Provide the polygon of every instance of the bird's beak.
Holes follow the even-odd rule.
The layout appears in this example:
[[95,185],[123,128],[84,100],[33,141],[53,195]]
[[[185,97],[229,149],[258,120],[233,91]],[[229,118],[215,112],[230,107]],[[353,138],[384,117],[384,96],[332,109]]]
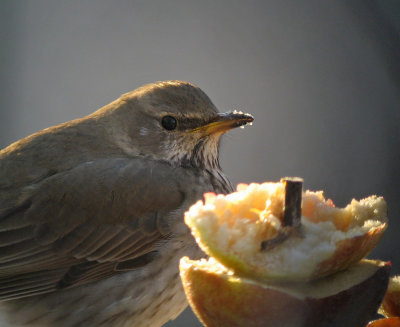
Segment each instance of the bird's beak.
[[201,126],[197,127],[192,130],[194,132],[201,132],[208,135],[218,133],[222,134],[233,128],[240,127],[253,122],[254,119],[252,115],[250,114],[234,110],[236,111],[224,113],[219,113],[208,122]]

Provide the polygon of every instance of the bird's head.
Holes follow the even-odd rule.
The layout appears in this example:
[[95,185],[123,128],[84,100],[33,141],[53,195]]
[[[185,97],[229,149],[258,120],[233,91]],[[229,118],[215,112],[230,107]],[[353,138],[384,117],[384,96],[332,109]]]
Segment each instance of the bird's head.
[[187,82],[177,81],[167,81],[146,85],[124,95],[121,99],[128,108],[129,116],[125,115],[127,122],[124,126],[130,126],[127,130],[129,141],[134,147],[137,154],[151,157],[161,160],[165,160],[177,165],[211,169],[219,168],[219,162],[218,157],[220,136],[232,128],[246,125],[254,120],[250,114],[235,111],[227,113],[219,113],[214,105],[205,93],[196,86]]

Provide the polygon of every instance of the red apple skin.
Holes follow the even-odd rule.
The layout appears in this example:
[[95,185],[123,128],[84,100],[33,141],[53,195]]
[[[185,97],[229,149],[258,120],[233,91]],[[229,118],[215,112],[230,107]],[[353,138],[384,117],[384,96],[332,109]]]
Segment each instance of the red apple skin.
[[400,327],[400,317],[388,317],[390,318],[385,318],[376,320],[371,322],[366,326],[369,327]]
[[282,290],[275,289],[268,285],[237,278],[224,274],[211,272],[193,267],[181,269],[181,277],[186,294],[190,304],[195,313],[204,325],[210,327],[276,327],[300,327],[304,326],[323,327],[364,327],[374,316],[386,291],[390,272],[390,263],[378,267],[374,273],[364,280],[356,282],[350,289],[322,298],[315,299],[295,297]]

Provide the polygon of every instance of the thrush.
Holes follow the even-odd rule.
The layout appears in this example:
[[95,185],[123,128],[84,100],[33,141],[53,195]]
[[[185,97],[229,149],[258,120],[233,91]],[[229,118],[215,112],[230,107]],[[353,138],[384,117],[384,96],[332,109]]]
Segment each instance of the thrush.
[[179,278],[178,261],[184,254],[196,259],[203,256],[183,221],[183,213],[206,192],[227,193],[232,191],[231,183],[221,171],[218,154],[221,135],[231,129],[254,121],[252,116],[241,112],[219,113],[207,95],[195,85],[181,81],[166,81],[146,85],[124,95],[89,116],[45,129],[12,144],[0,152],[0,307],[2,318],[11,326],[160,326],[177,316],[187,305]]

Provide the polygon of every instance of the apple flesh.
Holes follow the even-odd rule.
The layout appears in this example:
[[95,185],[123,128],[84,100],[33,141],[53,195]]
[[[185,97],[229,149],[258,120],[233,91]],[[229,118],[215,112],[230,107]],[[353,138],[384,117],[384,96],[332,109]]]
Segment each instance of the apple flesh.
[[[283,220],[284,211],[285,185],[281,182],[244,185],[239,183],[236,192],[226,195],[204,194],[205,202],[199,201],[185,213],[185,220],[200,247],[205,253],[231,269],[238,275],[254,279],[262,279],[266,281],[280,281],[304,282],[333,274],[350,266],[362,259],[374,248],[381,238],[387,226],[387,209],[385,200],[381,197],[373,196],[358,201],[353,199],[345,208],[336,208],[331,199],[325,199],[322,192],[305,191],[302,195],[301,224],[298,229],[285,226]],[[296,232],[290,234],[282,241],[276,242],[288,229]],[[262,246],[270,243],[274,246]]]
[[236,276],[233,271],[223,266],[212,258],[194,261],[184,256],[180,263],[180,273],[184,289],[189,302],[196,315],[205,326],[212,327],[233,327],[237,326],[256,327],[266,326],[271,327],[289,327],[311,326],[326,327],[330,326],[353,327],[364,327],[374,316],[386,291],[390,272],[390,264],[381,261],[363,260],[340,272],[314,281],[296,283],[290,282],[282,283],[267,282]]

